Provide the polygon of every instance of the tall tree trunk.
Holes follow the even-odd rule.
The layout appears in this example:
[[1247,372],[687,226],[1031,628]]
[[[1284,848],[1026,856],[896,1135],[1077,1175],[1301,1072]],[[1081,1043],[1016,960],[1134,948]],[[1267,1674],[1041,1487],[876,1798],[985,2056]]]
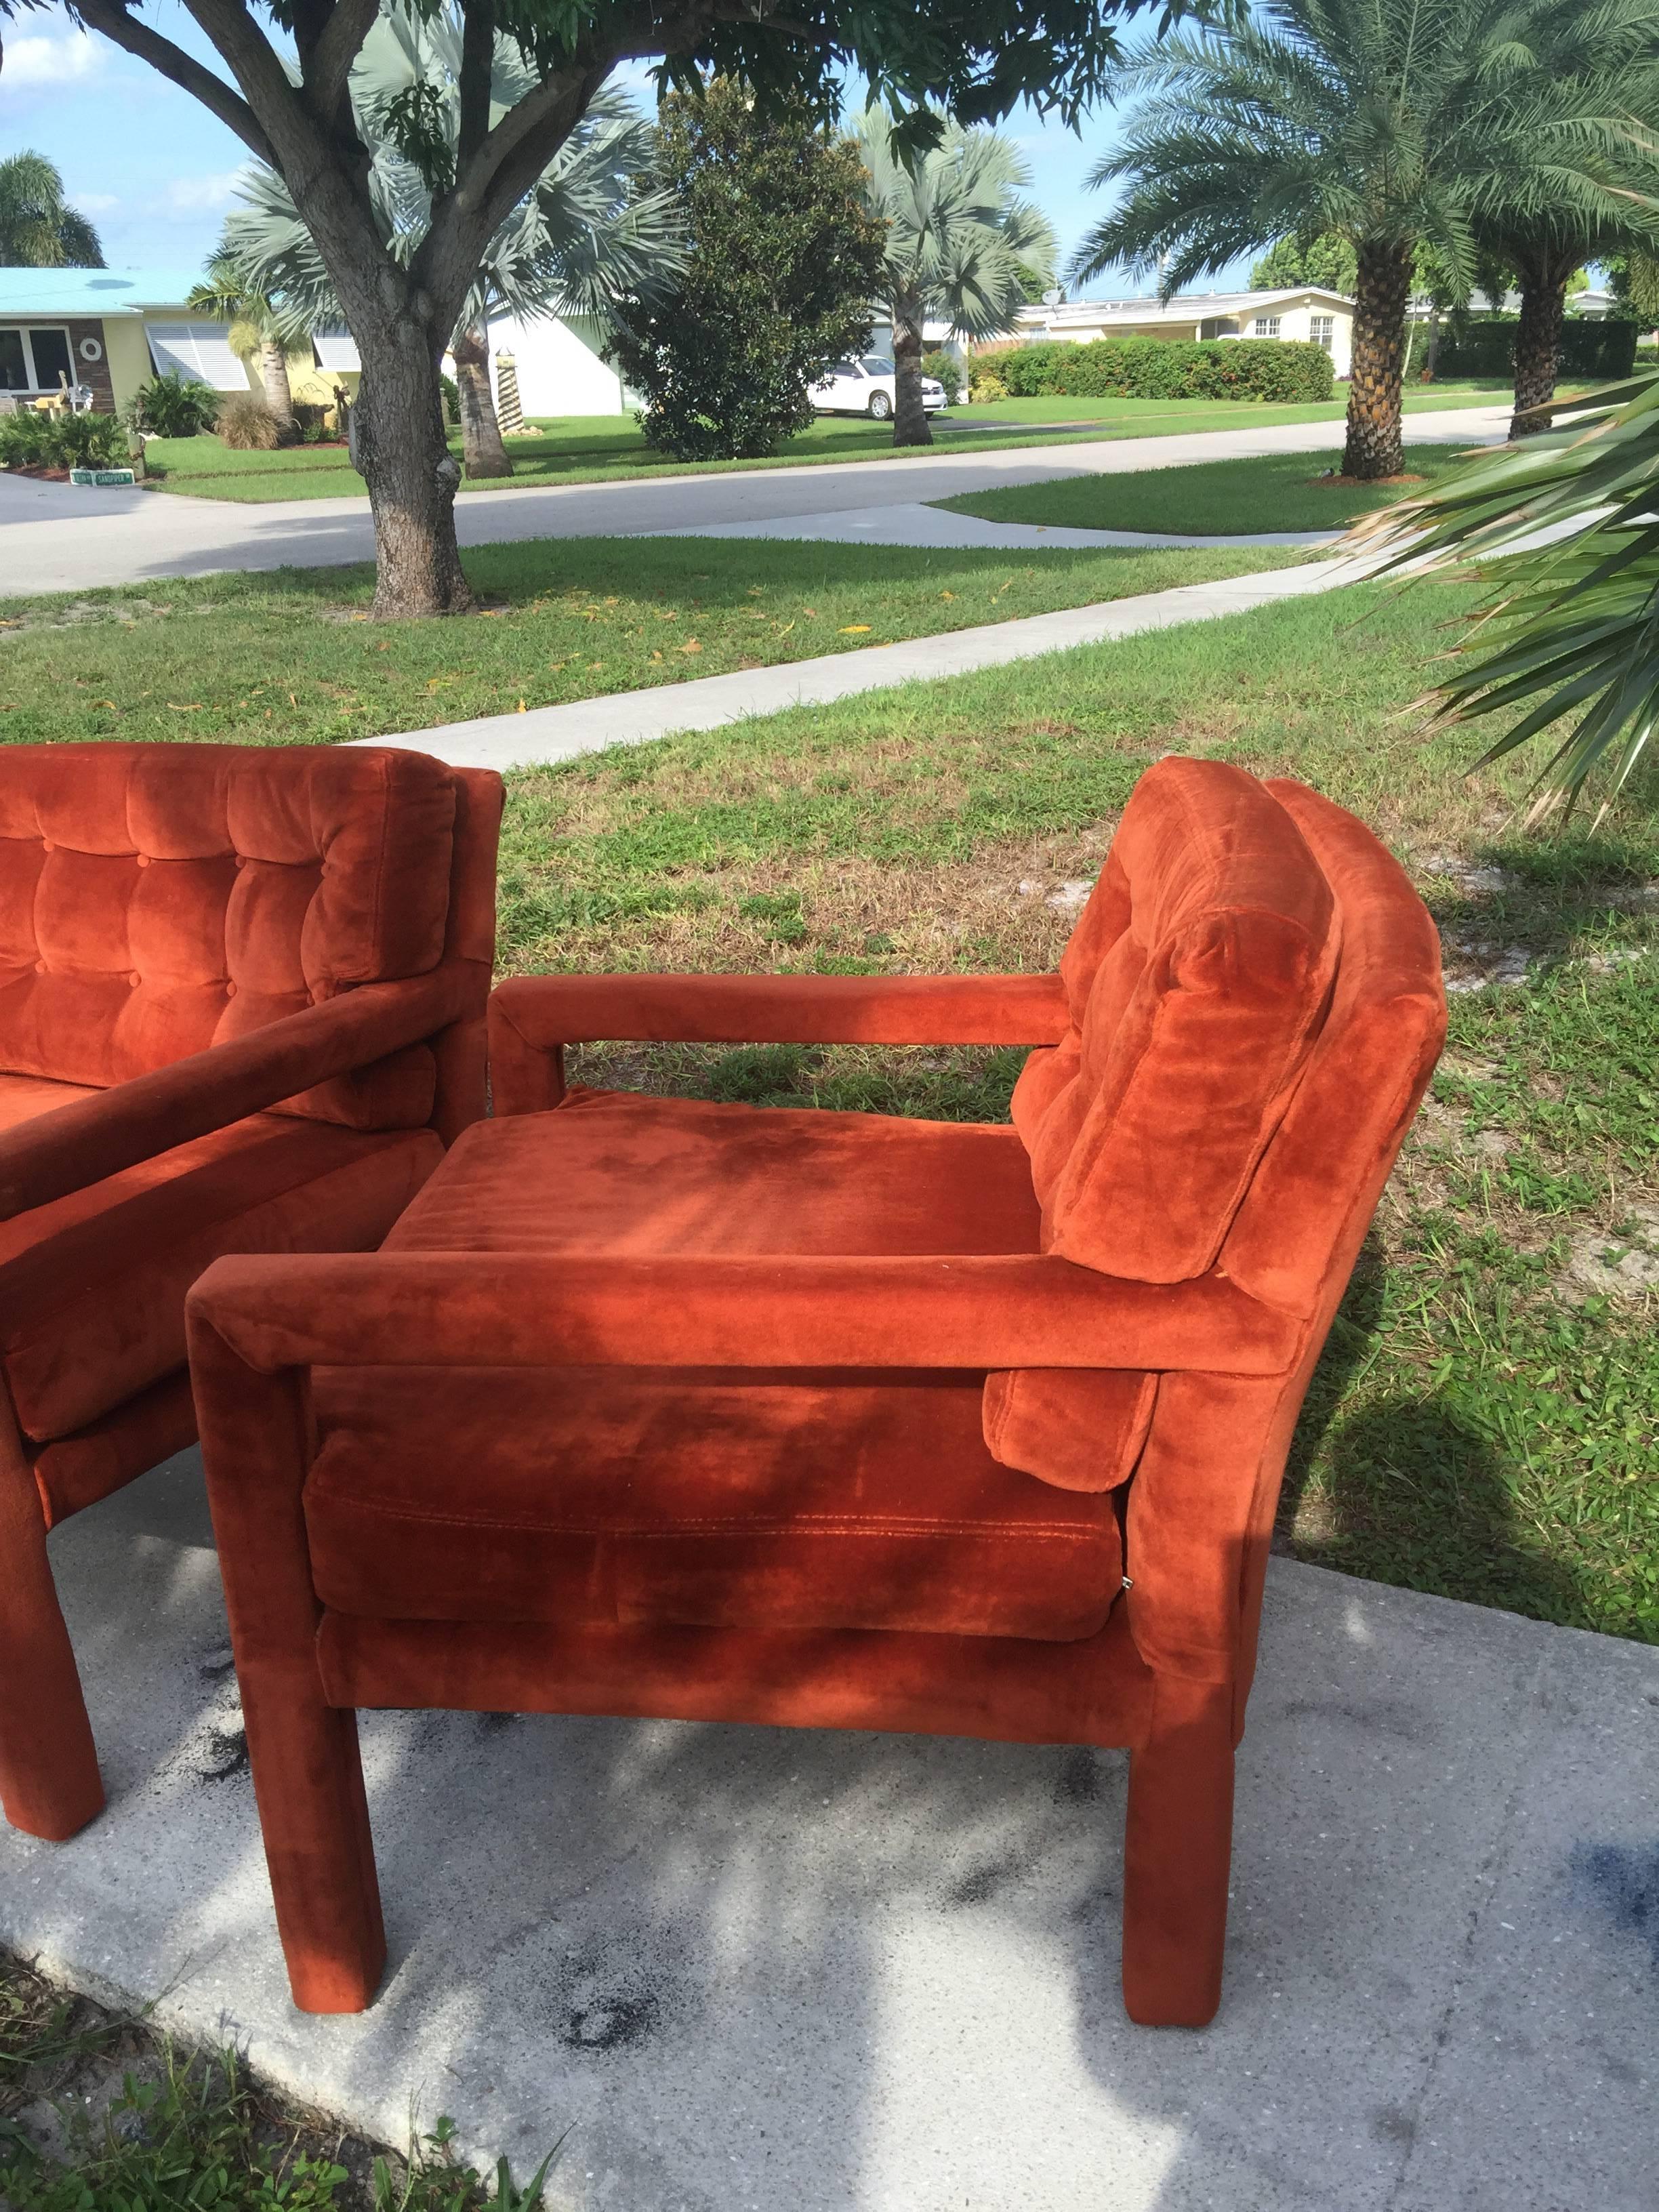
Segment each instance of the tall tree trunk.
[[453,509],[461,471],[445,439],[438,341],[410,313],[360,317],[354,331],[363,369],[354,413],[359,465],[365,477],[375,525],[378,579],[374,612],[378,618],[465,612],[474,604],[459,560]]
[[511,476],[514,466],[504,446],[492,394],[487,325],[470,325],[457,336],[453,349],[459,404],[464,468],[468,477],[495,477]]
[[260,349],[261,372],[266,404],[276,420],[279,432],[285,437],[292,437],[296,427],[285,352],[280,342],[269,336],[261,338]]
[[931,446],[934,441],[922,402],[921,363],[923,348],[922,311],[919,304],[899,298],[892,301],[891,309],[896,376],[896,398],[893,441],[896,447]]
[[1508,435],[1511,441],[1549,430],[1552,425],[1549,414],[1530,415],[1527,411],[1553,399],[1557,379],[1567,281],[1572,270],[1559,257],[1540,255],[1520,266],[1521,305],[1514,354],[1514,410]]
[[1363,245],[1358,252],[1351,374],[1342,474],[1358,480],[1373,481],[1397,475],[1402,468],[1401,399],[1406,321],[1413,256],[1409,242]]

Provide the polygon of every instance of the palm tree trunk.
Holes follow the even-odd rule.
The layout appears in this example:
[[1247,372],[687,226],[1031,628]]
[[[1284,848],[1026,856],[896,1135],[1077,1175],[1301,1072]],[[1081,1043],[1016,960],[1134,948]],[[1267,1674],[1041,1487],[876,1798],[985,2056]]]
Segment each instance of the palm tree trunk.
[[1410,242],[1363,245],[1358,251],[1351,375],[1342,474],[1356,480],[1374,481],[1397,475],[1402,468],[1401,399],[1405,330],[1413,256]]
[[1553,396],[1558,374],[1566,284],[1572,270],[1561,264],[1559,257],[1540,256],[1520,267],[1521,303],[1514,357],[1514,410],[1508,435],[1511,441],[1549,430],[1552,418],[1547,414],[1532,415],[1527,411],[1549,401]]
[[281,343],[272,337],[264,337],[260,343],[261,373],[266,404],[276,420],[280,434],[291,438],[296,428],[285,352]]
[[921,362],[923,349],[923,313],[919,303],[899,297],[891,302],[896,385],[894,442],[896,447],[930,446],[933,442],[931,428],[922,404]]
[[487,329],[472,325],[458,334],[453,348],[459,404],[465,471],[468,477],[506,477],[513,474],[513,465],[502,441],[490,384]]

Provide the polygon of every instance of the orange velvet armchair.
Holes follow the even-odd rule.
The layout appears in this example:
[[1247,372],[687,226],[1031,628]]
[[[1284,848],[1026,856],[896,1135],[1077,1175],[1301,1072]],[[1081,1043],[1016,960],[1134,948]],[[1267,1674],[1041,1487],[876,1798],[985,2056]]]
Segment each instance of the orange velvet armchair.
[[454,1138],[485,1110],[484,1017],[492,957],[501,782],[405,750],[102,744],[0,748],[0,1803],[12,1825],[46,1838],[71,1835],[103,1804],[95,1748],[48,1560],[48,1531],[193,1440],[197,1426],[185,1361],[185,1295],[203,1268],[224,1252],[365,1249],[377,1245]]
[[[320,2012],[368,2003],[385,1955],[354,1709],[434,1706],[869,1728],[1129,1747],[1122,1984],[1137,2021],[1200,2024],[1219,2001],[1235,1753],[1251,1677],[1269,1528],[1297,1410],[1380,1191],[1441,1046],[1444,1018],[1436,932],[1399,867],[1363,826],[1301,786],[1171,758],[1141,780],[1057,975],[920,979],[554,977],[507,983],[491,1000],[495,1119],[469,1130],[375,1256],[221,1261],[191,1297],[191,1360],[266,1852],[295,2001]],[[595,1037],[1030,1042],[1008,1127],[565,1091],[560,1048]]]

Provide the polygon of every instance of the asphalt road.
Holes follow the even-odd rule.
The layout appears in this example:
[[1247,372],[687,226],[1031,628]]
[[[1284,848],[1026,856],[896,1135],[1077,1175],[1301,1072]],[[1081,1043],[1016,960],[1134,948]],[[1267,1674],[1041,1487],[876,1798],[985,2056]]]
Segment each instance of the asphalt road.
[[[1325,422],[988,452],[953,451],[877,460],[598,484],[468,492],[457,502],[458,528],[463,546],[554,536],[643,535],[908,504],[994,487],[1259,454],[1319,450],[1340,439],[1340,425]],[[0,475],[0,596],[64,591],[237,570],[340,564],[372,557],[373,530],[367,498],[240,505],[148,491],[96,491]],[[1407,416],[1406,435],[1415,443],[1491,442],[1504,434],[1506,406]]]

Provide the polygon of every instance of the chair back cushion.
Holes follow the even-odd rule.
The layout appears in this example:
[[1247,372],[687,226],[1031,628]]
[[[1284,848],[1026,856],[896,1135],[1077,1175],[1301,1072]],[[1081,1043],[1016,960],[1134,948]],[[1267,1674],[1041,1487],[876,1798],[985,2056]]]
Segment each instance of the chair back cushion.
[[1013,1116],[1030,1154],[1046,1251],[1117,1276],[1165,1284],[1200,1275],[1212,1264],[1258,1162],[1287,1105],[1325,1016],[1340,934],[1329,886],[1291,815],[1255,777],[1224,763],[1168,757],[1137,783],[1101,876],[1060,963],[1073,1016],[1066,1039],[1031,1054],[1015,1092]]
[[[393,749],[101,744],[0,748],[0,1070],[100,1088],[119,1084],[366,982],[410,977],[434,969],[444,953],[456,800],[452,773],[428,756]],[[422,1046],[291,1101],[288,1109],[361,1127],[419,1127],[432,1113],[434,1065]]]

